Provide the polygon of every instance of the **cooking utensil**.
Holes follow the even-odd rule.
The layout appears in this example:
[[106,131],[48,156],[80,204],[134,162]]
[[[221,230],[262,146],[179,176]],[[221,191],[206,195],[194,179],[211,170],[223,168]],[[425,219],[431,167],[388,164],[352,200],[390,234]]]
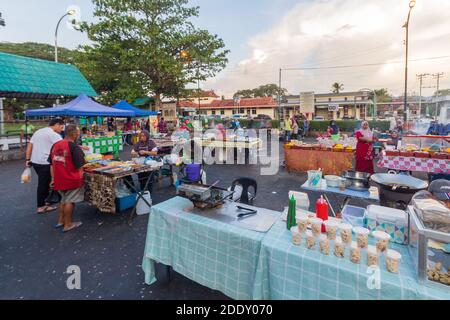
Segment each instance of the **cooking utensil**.
[[346,188],[357,191],[367,191],[370,187],[369,179],[370,175],[371,174],[353,171],[345,171],[342,176],[342,178],[346,179]]

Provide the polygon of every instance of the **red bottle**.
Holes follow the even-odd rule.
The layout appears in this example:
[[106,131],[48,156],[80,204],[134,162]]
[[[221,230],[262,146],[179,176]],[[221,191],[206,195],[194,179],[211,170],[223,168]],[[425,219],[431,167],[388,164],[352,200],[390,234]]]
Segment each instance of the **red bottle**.
[[[329,216],[328,214],[329,206],[326,200],[325,200],[322,195],[321,197],[316,203],[316,216],[324,221],[327,221]],[[326,232],[325,225],[322,225],[322,231],[323,233]]]

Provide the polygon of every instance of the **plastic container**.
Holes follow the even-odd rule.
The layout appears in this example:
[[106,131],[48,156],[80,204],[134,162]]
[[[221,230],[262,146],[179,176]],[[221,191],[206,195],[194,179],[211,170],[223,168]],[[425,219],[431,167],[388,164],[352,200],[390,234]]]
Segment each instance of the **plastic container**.
[[308,173],[308,185],[312,187],[321,188],[322,184],[322,171],[314,170],[310,170],[306,173]]
[[310,218],[306,215],[300,214],[302,215],[297,215],[296,220],[297,225],[298,227],[298,231],[302,234],[306,232],[307,230],[308,223],[309,219]]
[[364,226],[364,221],[366,213],[366,209],[354,206],[347,205],[343,208],[342,213],[342,217],[345,222],[350,224],[354,226]]
[[364,249],[365,248],[368,246],[368,239],[370,232],[368,229],[361,227],[355,227],[353,230],[356,236],[356,242],[359,247]]
[[[143,199],[139,199],[138,204],[137,202],[136,213],[138,215],[145,215],[150,213],[151,208]],[[152,200],[151,195],[149,191],[146,191],[144,194],[143,198],[151,205],[152,205]]]
[[388,250],[389,243],[391,239],[391,236],[385,232],[381,231],[375,231],[371,233],[376,240],[376,249],[380,252],[384,252],[387,250]]
[[314,236],[318,237],[321,235],[322,231],[323,220],[319,218],[313,217],[315,218],[310,218],[309,221],[311,223],[311,227],[312,233]]
[[334,241],[334,255],[339,258],[344,258],[345,254],[345,245],[342,240],[341,237],[336,237],[336,238]]
[[398,252],[394,250],[390,250],[389,248],[386,253],[386,267],[389,272],[394,273],[398,273],[399,269],[399,265],[401,260],[401,254]]
[[130,195],[118,198],[116,198],[116,212],[121,213],[119,212],[123,212],[131,208],[133,208],[136,203],[137,194],[132,194]]
[[314,250],[315,248],[316,243],[316,239],[311,230],[307,230],[306,235],[306,244],[308,249],[310,250]]
[[361,250],[356,242],[352,242],[350,248],[350,260],[352,263],[359,264],[361,259]]
[[299,209],[309,211],[310,203],[308,195],[305,193],[298,192],[294,191],[290,191],[289,193],[289,197],[290,199],[293,195],[296,201],[296,205],[297,209]]
[[352,232],[353,228],[352,225],[345,223],[343,223],[339,225],[340,235],[342,240],[344,244],[350,244],[352,241]]
[[322,234],[319,239],[320,249],[321,253],[325,255],[329,255],[330,253],[330,243],[326,235]]
[[375,266],[379,266],[379,254],[377,249],[375,246],[369,245],[367,249],[367,266],[371,267]]
[[338,224],[336,221],[330,220],[328,220],[324,222],[325,227],[328,239],[331,240],[335,240],[337,235],[338,228]]
[[364,221],[365,227],[372,231],[381,231],[385,232],[390,235],[393,242],[401,244],[408,244],[409,224],[408,214],[404,211],[376,205],[369,205],[367,209],[366,215]]
[[301,233],[298,231],[297,227],[292,227],[290,231],[291,231],[292,239],[293,244],[299,246],[301,245]]

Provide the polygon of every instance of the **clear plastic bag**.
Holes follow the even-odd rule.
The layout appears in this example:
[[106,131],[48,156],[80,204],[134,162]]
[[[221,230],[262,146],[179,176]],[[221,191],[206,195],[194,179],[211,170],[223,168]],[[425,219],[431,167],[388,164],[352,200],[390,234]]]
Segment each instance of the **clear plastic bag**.
[[26,168],[23,172],[21,176],[21,182],[22,184],[26,184],[31,182],[31,170],[30,168]]

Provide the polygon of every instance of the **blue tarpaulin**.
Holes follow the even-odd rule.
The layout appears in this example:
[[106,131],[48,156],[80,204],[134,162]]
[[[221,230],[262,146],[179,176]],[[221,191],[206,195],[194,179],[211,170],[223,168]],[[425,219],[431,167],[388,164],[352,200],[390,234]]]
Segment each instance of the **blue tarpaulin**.
[[131,111],[134,112],[134,117],[145,117],[156,116],[159,114],[156,112],[154,112],[142,110],[133,106],[126,101],[124,100],[120,101],[120,102],[113,106],[113,108],[121,110]]
[[125,118],[129,117],[133,117],[136,115],[131,111],[126,111],[104,106],[94,101],[85,94],[80,94],[77,98],[67,104],[58,106],[53,108],[40,109],[34,110],[27,110],[24,114],[28,117],[51,116],[61,116],[84,117],[121,117]]

